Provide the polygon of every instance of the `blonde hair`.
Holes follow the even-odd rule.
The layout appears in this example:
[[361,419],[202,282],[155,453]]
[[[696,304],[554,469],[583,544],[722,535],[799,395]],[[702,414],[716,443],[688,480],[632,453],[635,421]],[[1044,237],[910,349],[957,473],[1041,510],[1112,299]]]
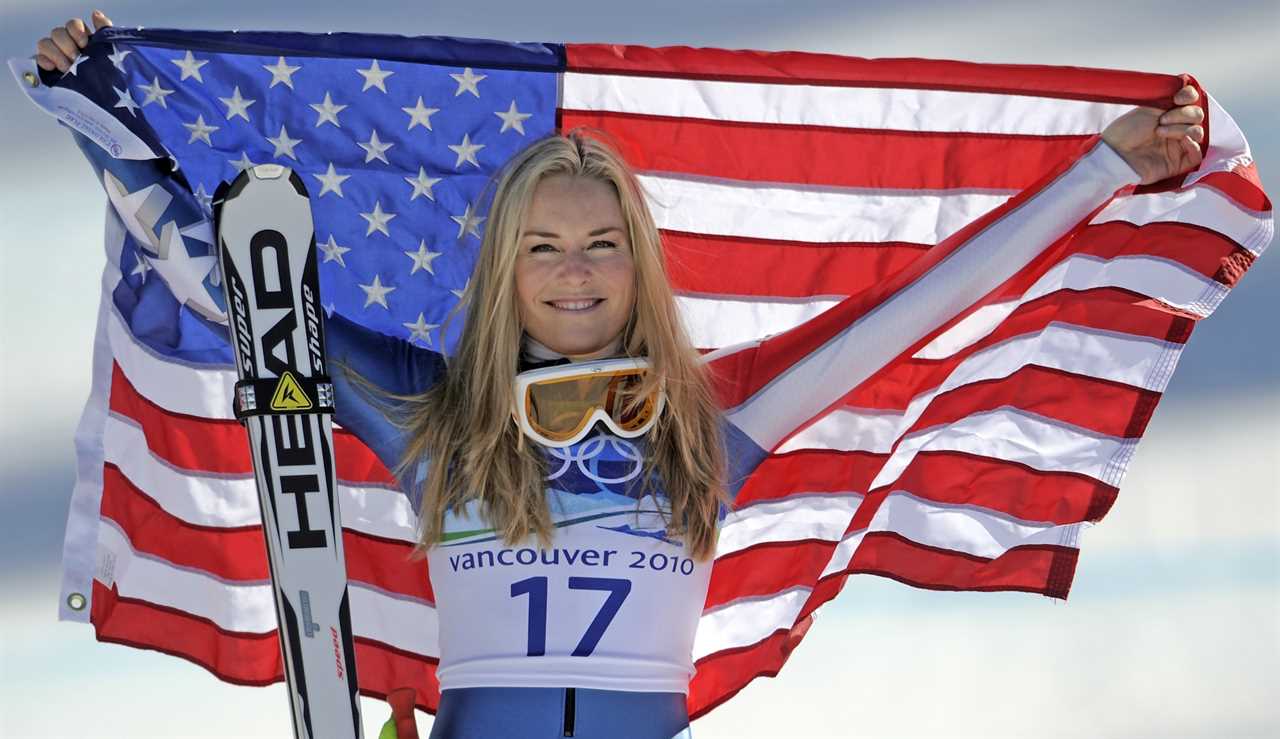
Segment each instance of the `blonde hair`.
[[[550,547],[553,527],[545,492],[547,465],[542,447],[528,442],[512,418],[514,382],[523,338],[516,297],[515,268],[521,227],[538,184],[545,176],[562,175],[593,178],[611,185],[617,194],[631,245],[635,272],[636,306],[622,336],[626,355],[648,357],[652,370],[644,393],[663,383],[668,406],[647,438],[648,453],[641,496],[653,493],[646,482],[657,472],[669,501],[668,536],[683,537],[692,556],[703,561],[714,554],[720,505],[726,504],[724,447],[720,432],[721,412],[712,394],[705,369],[682,326],[667,275],[660,237],[633,172],[613,149],[594,136],[577,130],[540,139],[515,156],[503,169],[493,194],[478,260],[459,308],[467,313],[457,350],[442,380],[422,395],[396,396],[404,402],[394,419],[409,436],[404,457],[396,469],[398,479],[421,489],[419,555],[443,539],[445,512],[462,510],[469,500],[478,500],[481,514],[509,546],[535,533],[541,546]],[[430,460],[424,480],[414,477],[420,461]]]

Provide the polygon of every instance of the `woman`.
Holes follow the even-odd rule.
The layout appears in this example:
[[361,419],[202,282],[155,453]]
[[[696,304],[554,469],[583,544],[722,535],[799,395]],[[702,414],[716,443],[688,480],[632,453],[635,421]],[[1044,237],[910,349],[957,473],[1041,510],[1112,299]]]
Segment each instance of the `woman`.
[[[718,412],[696,354],[682,331],[662,266],[661,244],[634,177],[613,151],[589,137],[571,134],[538,141],[508,164],[493,194],[480,257],[466,296],[467,320],[456,356],[447,364],[437,355],[333,317],[326,325],[332,358],[351,372],[337,372],[338,421],[353,430],[393,469],[419,506],[439,617],[441,702],[431,736],[563,736],[670,737],[688,731],[685,694],[692,671],[691,648],[707,587],[718,524],[732,489],[754,464],[743,435]],[[1200,162],[1201,119],[1195,89],[1186,87],[1170,110],[1136,109],[1111,123],[1081,169],[1100,180],[1084,195],[1067,182],[1052,197],[1071,199],[1081,216],[1122,184],[1154,182],[1193,168]],[[40,67],[65,70],[88,38],[85,25],[75,18],[37,43]],[[95,11],[94,30],[111,23]],[[604,361],[619,357],[648,359],[645,363]]]

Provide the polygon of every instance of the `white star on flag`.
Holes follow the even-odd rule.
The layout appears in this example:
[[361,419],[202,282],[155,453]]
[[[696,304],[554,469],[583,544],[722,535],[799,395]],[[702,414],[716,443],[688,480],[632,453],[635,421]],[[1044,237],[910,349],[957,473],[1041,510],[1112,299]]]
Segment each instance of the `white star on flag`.
[[283,155],[293,158],[297,161],[297,157],[294,151],[295,146],[301,143],[301,139],[294,139],[290,138],[284,125],[282,125],[278,137],[274,138],[270,137],[266,137],[268,141],[272,143],[275,148],[273,156],[277,158]]
[[469,277],[464,283],[463,288],[453,289],[449,290],[454,296],[460,300],[462,299],[466,291],[469,286]]
[[433,185],[440,182],[442,178],[433,178],[426,175],[424,167],[420,166],[417,177],[404,177],[405,181],[414,187],[410,199],[411,201],[422,195],[428,199],[434,201],[434,196],[432,190]]
[[349,106],[345,105],[335,105],[331,99],[330,93],[326,91],[324,100],[318,104],[309,104],[318,114],[315,126],[318,127],[324,123],[329,122],[338,128],[342,128],[336,115]]
[[420,311],[417,321],[412,323],[403,323],[403,326],[410,330],[410,341],[422,341],[428,349],[433,346],[429,332],[439,327],[439,324],[430,324],[425,321],[424,314]]
[[414,261],[410,274],[415,274],[420,269],[434,275],[434,271],[432,263],[437,257],[441,256],[441,252],[433,252],[428,249],[424,239],[422,239],[418,251],[404,251],[403,253]]
[[154,77],[152,85],[136,85],[146,91],[147,95],[142,104],[142,108],[153,102],[158,102],[162,108],[168,108],[165,99],[168,95],[173,94],[174,90],[164,88],[159,84],[158,77]]
[[129,54],[134,53],[130,50],[119,50],[114,43],[112,46],[112,53],[108,55],[108,58],[119,72],[124,72],[123,63],[124,60]]
[[375,58],[370,67],[356,70],[364,77],[364,84],[361,91],[366,91],[371,87],[375,87],[386,94],[385,79],[395,73],[387,70],[382,70],[379,66],[378,62]]
[[135,267],[130,272],[131,275],[137,275],[141,277],[141,280],[145,285],[147,273],[151,268],[144,254],[135,250],[134,253],[136,261]]
[[360,213],[361,217],[365,218],[369,225],[366,233],[366,237],[372,234],[375,230],[379,231],[384,235],[389,236],[389,232],[387,228],[387,224],[396,214],[381,211],[380,200],[375,202],[375,209],[369,213]]
[[473,205],[468,203],[462,216],[450,216],[450,218],[459,224],[458,238],[461,239],[465,233],[480,237],[478,225],[485,220],[485,217],[475,215],[473,211]]
[[68,75],[77,76],[77,72],[78,66],[88,58],[87,55],[81,54],[77,54],[76,58],[73,61],[66,72],[64,73],[64,77]]
[[323,262],[337,261],[344,269],[346,266],[342,255],[350,250],[350,248],[338,245],[331,233],[327,242],[319,243],[318,247],[324,255]]
[[365,162],[367,163],[376,158],[384,163],[390,164],[384,153],[395,144],[391,143],[384,143],[379,140],[375,129],[373,130],[369,141],[364,143],[357,142],[360,147],[364,149],[366,153]]
[[237,169],[237,172],[242,172],[246,169],[256,166],[256,163],[252,161],[248,158],[247,153],[242,151],[242,157],[238,160],[228,160],[231,165]]
[[469,92],[477,98],[481,97],[478,91],[478,83],[482,80],[486,79],[487,75],[477,75],[473,73],[472,68],[467,67],[462,74],[457,74],[451,73],[450,76],[458,83],[458,87],[455,93],[455,98],[465,92]]
[[238,85],[233,89],[233,96],[229,98],[218,98],[227,108],[226,119],[229,120],[233,117],[238,116],[248,122],[250,120],[247,114],[247,108],[257,101],[253,99],[247,99],[242,97]]
[[183,236],[174,220],[163,225],[161,236],[163,257],[152,260],[151,266],[161,277],[180,304],[184,304],[211,319],[225,318],[225,314],[211,300],[203,282],[217,264],[217,257],[212,255],[193,257],[189,254],[183,240]]
[[169,61],[181,68],[181,74],[180,81],[184,81],[190,77],[194,77],[198,82],[204,83],[199,69],[210,62],[207,60],[196,60],[191,51],[187,50],[184,59],[179,60],[175,59]]
[[210,134],[220,128],[217,126],[206,125],[201,113],[193,123],[183,123],[182,125],[190,131],[190,137],[187,143],[193,143],[198,140],[202,140],[212,148],[212,144]]
[[411,130],[416,125],[421,125],[428,130],[433,130],[431,125],[430,116],[440,110],[437,108],[431,108],[425,107],[421,96],[419,96],[415,107],[401,107],[402,111],[409,115],[410,119],[407,130]]
[[128,90],[123,90],[113,87],[114,92],[118,95],[118,100],[113,107],[116,108],[124,108],[132,115],[136,117],[136,111],[139,107]]
[[517,108],[513,99],[510,106],[506,112],[495,112],[495,115],[499,117],[503,122],[500,133],[504,133],[510,129],[517,130],[522,136],[526,134],[523,127],[523,121],[531,117],[532,114],[524,113],[520,113]]
[[367,309],[371,304],[376,303],[389,310],[386,295],[397,288],[392,286],[383,286],[380,280],[380,276],[376,273],[373,281],[370,285],[360,284],[358,286],[366,292],[366,300],[363,307]]
[[333,164],[330,162],[326,173],[322,175],[312,173],[312,176],[318,179],[322,185],[322,189],[317,198],[327,193],[332,192],[336,193],[339,197],[344,197],[341,187],[343,181],[351,177],[351,175],[341,175],[337,174]]
[[207,214],[212,212],[212,196],[206,191],[203,183],[199,183],[194,194],[200,204]]
[[478,151],[487,145],[471,143],[469,139],[469,134],[464,133],[464,140],[458,145],[448,145],[448,148],[457,153],[457,159],[455,164],[455,168],[460,167],[465,161],[479,168],[479,164],[475,156]]
[[291,66],[287,64],[284,57],[280,56],[276,65],[262,65],[263,68],[272,74],[272,78],[269,88],[269,90],[281,82],[293,90],[292,75],[299,70],[301,66]]

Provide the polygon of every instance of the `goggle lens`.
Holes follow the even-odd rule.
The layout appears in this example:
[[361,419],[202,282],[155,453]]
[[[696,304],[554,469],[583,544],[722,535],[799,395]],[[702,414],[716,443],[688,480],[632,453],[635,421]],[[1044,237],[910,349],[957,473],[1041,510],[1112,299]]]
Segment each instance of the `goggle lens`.
[[643,369],[629,369],[584,376],[552,379],[531,383],[526,389],[524,401],[527,418],[531,426],[540,434],[558,443],[573,438],[590,422],[597,409],[603,410],[618,427],[627,432],[632,432],[642,428],[653,418],[656,402],[655,394],[639,397],[645,375]]

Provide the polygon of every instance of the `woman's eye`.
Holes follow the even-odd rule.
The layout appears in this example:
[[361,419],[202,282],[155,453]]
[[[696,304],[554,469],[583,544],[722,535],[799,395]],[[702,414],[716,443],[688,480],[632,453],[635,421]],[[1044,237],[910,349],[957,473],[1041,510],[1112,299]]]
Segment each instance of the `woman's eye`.
[[591,243],[591,248],[597,248],[595,247],[606,248],[616,248],[616,244],[614,242],[606,240],[599,240]]
[[543,243],[544,244],[536,244],[529,249],[530,253],[547,253],[554,252],[556,248],[551,245]]

